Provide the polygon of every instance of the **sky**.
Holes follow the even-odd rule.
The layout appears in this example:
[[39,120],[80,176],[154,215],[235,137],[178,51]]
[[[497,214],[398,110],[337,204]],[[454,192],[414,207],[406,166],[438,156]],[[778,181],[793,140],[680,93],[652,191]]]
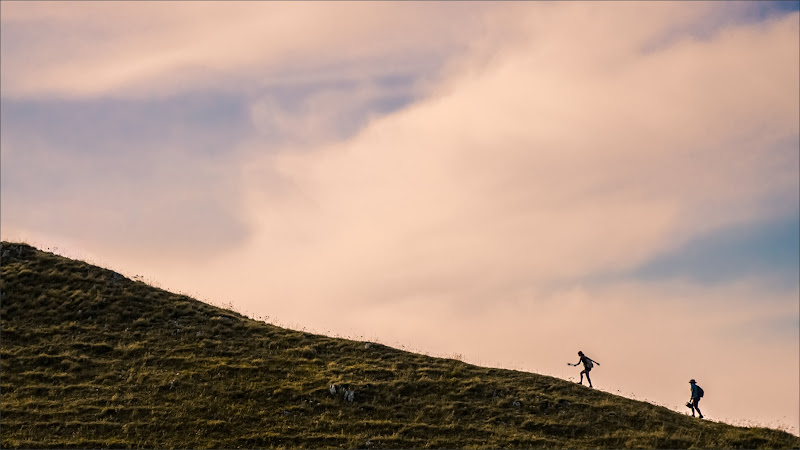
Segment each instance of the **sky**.
[[710,420],[781,427],[797,434],[800,423],[800,7],[796,1],[776,2],[65,2],[3,1],[0,5],[0,235],[142,278],[153,284],[286,327],[384,344],[475,364],[536,372],[577,382],[578,349],[602,364],[592,372],[594,387],[686,412],[691,377],[706,390],[702,411]]

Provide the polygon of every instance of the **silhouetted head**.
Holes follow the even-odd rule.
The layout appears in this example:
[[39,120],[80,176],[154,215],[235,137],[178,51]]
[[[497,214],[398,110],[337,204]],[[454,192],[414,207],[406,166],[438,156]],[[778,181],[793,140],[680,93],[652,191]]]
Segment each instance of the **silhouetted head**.
[[691,384],[696,384],[696,381],[693,379],[692,379],[688,382]]
[[581,356],[583,356],[584,355],[582,351],[578,351],[578,355]]

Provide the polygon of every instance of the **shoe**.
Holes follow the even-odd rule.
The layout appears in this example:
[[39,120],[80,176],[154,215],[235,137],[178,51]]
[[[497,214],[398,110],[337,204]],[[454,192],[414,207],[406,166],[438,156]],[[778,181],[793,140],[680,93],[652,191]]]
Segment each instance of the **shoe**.
[[703,415],[699,415],[699,417],[701,420],[704,416]]

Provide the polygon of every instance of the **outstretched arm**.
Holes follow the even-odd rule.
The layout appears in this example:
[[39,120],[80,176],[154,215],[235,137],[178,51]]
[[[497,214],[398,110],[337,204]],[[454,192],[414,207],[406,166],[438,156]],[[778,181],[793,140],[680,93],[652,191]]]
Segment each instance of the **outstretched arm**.
[[600,365],[599,362],[595,361],[590,359],[593,363],[598,365],[598,366]]

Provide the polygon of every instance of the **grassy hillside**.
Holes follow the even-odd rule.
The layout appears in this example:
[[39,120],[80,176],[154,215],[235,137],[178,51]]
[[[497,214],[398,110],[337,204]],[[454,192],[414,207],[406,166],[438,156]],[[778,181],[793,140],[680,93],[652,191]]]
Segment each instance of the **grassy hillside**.
[[[694,419],[654,405],[600,392],[555,378],[516,371],[483,368],[448,359],[428,357],[378,345],[314,335],[280,328],[125,278],[108,270],[40,251],[27,245],[2,243],[0,361],[1,447],[248,448],[258,447],[463,448],[563,448],[612,447],[798,448],[800,441],[796,436],[766,428],[744,428]],[[331,384],[341,385],[333,394]]]

